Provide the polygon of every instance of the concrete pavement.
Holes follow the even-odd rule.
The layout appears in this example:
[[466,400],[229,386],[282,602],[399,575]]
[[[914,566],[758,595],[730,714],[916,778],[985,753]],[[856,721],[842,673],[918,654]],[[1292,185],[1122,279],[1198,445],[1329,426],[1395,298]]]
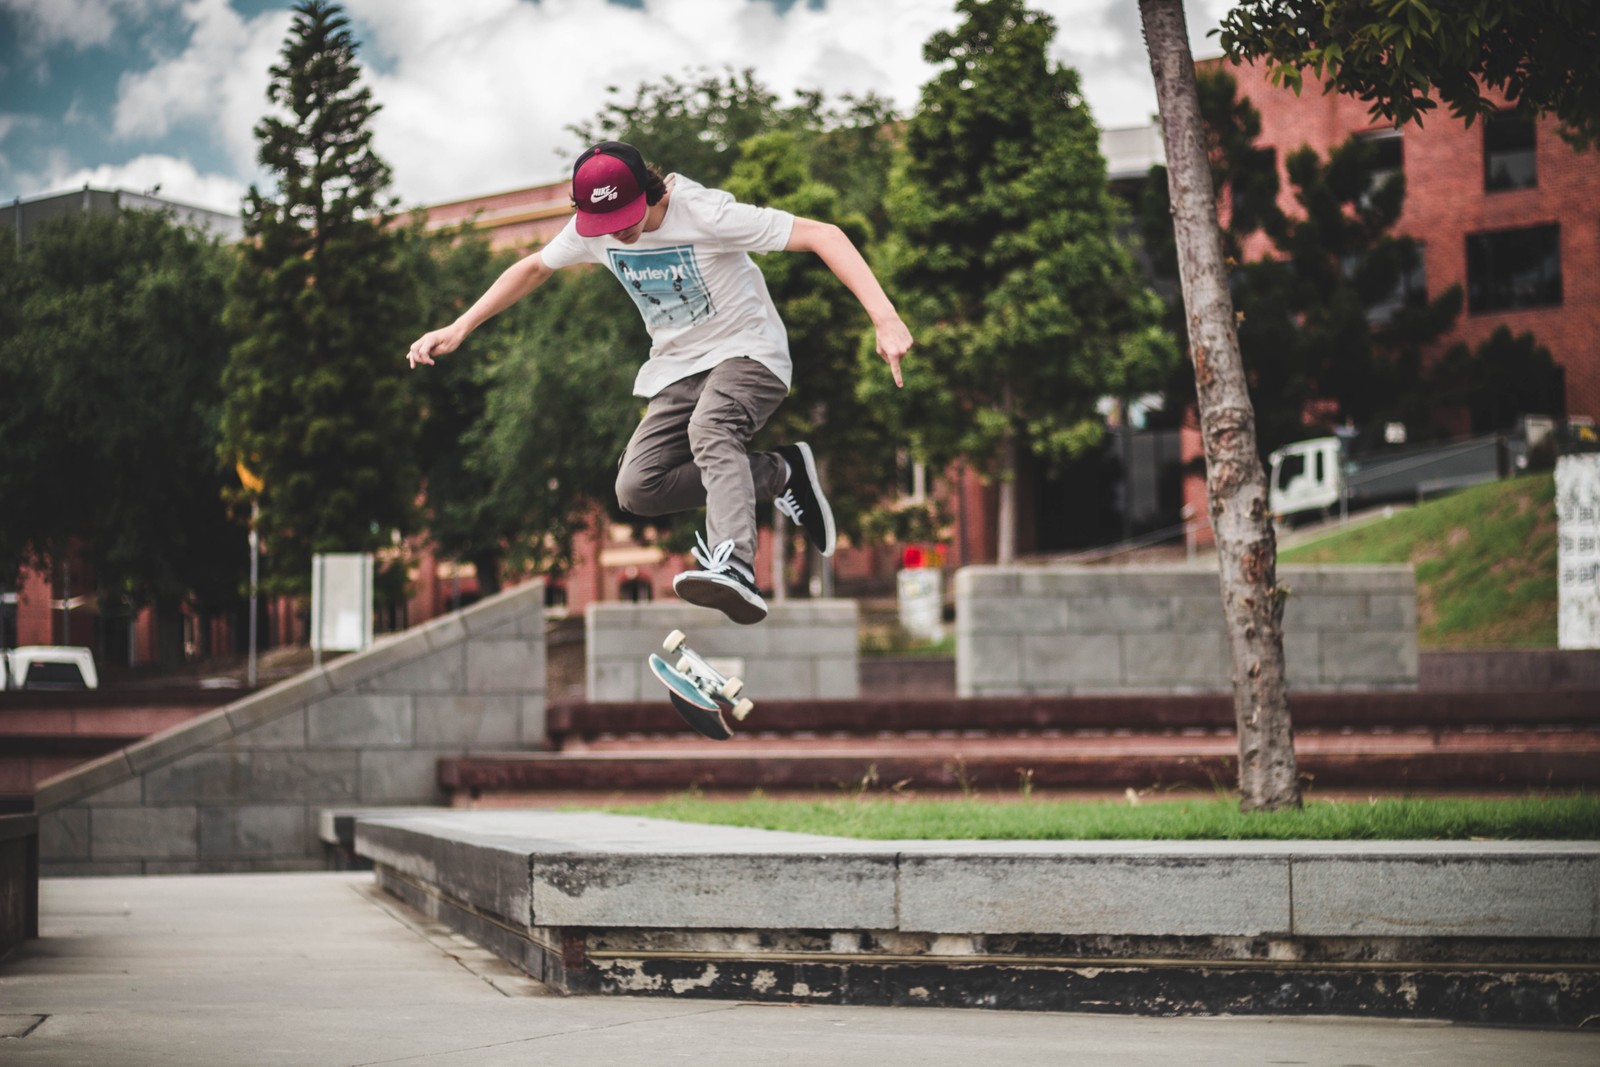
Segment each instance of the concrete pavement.
[[690,1061],[702,1065],[791,1064],[962,1065],[1002,1059],[1009,1064],[1307,1064],[1591,1065],[1600,1061],[1600,1034],[1351,1019],[1156,1018],[921,1009],[765,1006],[723,1002],[553,996],[484,951],[375,891],[371,874],[286,874],[47,880],[42,891],[41,938],[0,961],[0,1036],[0,1059],[10,1067],[332,1064],[487,1065],[541,1061],[628,1067]]

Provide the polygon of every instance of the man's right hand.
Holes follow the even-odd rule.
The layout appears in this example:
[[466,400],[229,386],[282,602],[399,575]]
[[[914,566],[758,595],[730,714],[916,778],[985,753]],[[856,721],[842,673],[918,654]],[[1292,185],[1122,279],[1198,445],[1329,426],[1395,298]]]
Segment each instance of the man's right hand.
[[434,357],[450,353],[460,346],[466,335],[456,324],[428,332],[412,344],[407,354],[409,366],[413,369],[420,364],[434,365]]

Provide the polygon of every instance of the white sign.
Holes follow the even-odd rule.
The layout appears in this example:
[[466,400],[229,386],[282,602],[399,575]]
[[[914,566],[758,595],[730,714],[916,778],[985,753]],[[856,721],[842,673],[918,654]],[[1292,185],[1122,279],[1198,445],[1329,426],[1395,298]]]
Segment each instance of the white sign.
[[1600,454],[1590,453],[1564,456],[1558,458],[1555,475],[1558,528],[1558,647],[1562,649],[1600,649]]
[[371,554],[351,553],[314,554],[312,584],[311,645],[313,651],[358,651],[372,644],[373,588],[373,558]]
[[941,571],[936,568],[905,568],[898,572],[898,600],[900,624],[909,634],[918,639],[935,642],[943,638],[942,611]]

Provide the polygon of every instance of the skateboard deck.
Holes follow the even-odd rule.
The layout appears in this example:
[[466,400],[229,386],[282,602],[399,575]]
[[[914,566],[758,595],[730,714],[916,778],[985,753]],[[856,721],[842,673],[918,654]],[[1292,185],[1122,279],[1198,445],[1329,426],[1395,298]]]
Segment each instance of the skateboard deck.
[[664,652],[678,657],[675,665],[653,652],[648,661],[652,671],[668,690],[672,706],[692,729],[709,739],[723,741],[730,739],[733,733],[725,716],[731,713],[736,720],[743,720],[753,707],[752,701],[738,697],[744,686],[741,680],[723,675],[687,646],[685,637],[681,631],[673,631],[663,643]]

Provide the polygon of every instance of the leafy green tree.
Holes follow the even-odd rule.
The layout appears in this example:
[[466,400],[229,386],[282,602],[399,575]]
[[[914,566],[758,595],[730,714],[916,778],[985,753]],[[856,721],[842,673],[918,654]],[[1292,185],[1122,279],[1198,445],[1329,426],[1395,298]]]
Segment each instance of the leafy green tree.
[[597,271],[576,270],[557,273],[536,294],[503,314],[500,329],[486,339],[478,372],[485,377],[485,411],[464,438],[468,448],[467,474],[486,483],[494,512],[490,523],[506,531],[507,562],[512,566],[561,571],[572,563],[574,535],[592,524],[598,506],[616,508],[612,493],[618,462],[645,404],[631,396],[634,377],[650,346],[644,326],[624,295]]
[[1054,20],[1014,0],[960,0],[961,26],[932,36],[923,53],[940,70],[923,89],[919,108],[905,126],[905,160],[891,176],[889,207],[894,229],[884,263],[918,339],[903,394],[892,394],[879,374],[862,377],[867,402],[898,412],[904,433],[921,457],[940,467],[961,456],[1001,479],[1000,554],[1007,561],[1016,550],[1014,472],[1022,449],[1049,459],[1079,454],[1099,441],[1104,428],[1094,406],[1104,395],[1130,392],[1158,382],[1176,356],[1169,336],[1160,328],[1160,300],[1147,289],[1118,233],[1124,215],[1109,190],[1096,127],[1080,94],[1077,73],[1048,60]]
[[640,84],[631,101],[609,100],[595,117],[570,127],[585,145],[609,138],[626,141],[638,147],[646,159],[712,187],[723,187],[742,157],[745,145],[760,135],[782,131],[795,136],[815,178],[839,191],[845,213],[862,213],[879,233],[883,230],[883,195],[894,147],[892,129],[896,117],[888,101],[874,95],[844,97],[838,105],[829,104],[820,91],[802,91],[793,105],[781,106],[776,95],[748,70],[703,75],[692,82],[669,77]]
[[268,587],[301,594],[308,588],[312,553],[376,550],[411,523],[420,480],[413,457],[416,418],[400,357],[419,324],[417,283],[404,250],[405,234],[390,227],[389,168],[372,150],[371,120],[378,108],[361,82],[356,43],[338,6],[322,0],[302,0],[272,76],[267,99],[279,109],[256,125],[260,162],[277,180],[275,191],[251,189],[246,202],[243,258],[230,292],[229,318],[241,339],[233,347],[225,381],[224,454],[244,461],[265,483],[259,497]]
[[221,495],[227,469],[217,455],[222,366],[229,342],[222,325],[224,286],[232,255],[213,240],[154,211],[125,211],[112,215],[64,218],[36,229],[25,247],[0,240],[0,301],[5,329],[0,335],[0,374],[7,383],[7,401],[0,408],[0,496],[0,571],[10,579],[24,562],[37,564],[81,553],[94,574],[103,616],[148,606],[156,608],[159,658],[170,667],[183,658],[181,606],[188,601],[205,613],[236,605],[245,561],[244,533],[230,523]]
[[[492,352],[500,351],[496,338],[516,319],[514,315],[497,317],[484,324],[454,355],[423,374],[412,375],[409,381],[421,415],[417,435],[417,463],[422,473],[425,496],[423,523],[434,546],[444,557],[470,561],[477,571],[481,590],[487,595],[500,588],[500,563],[519,528],[493,492],[493,479],[485,463],[477,461],[469,443],[481,437],[481,424],[488,407],[488,384],[491,378],[484,364]],[[449,321],[471,304],[514,259],[510,251],[494,252],[486,239],[464,228],[427,234],[418,226],[408,231],[422,298],[423,322]]]
[[[689,176],[707,186],[721,187],[739,156],[739,146],[752,137],[782,125],[784,116],[775,93],[757,80],[752,69],[722,74],[706,73],[690,81],[667,76],[659,82],[640,83],[631,101],[608,100],[597,116],[571,127],[585,145],[608,139],[624,140],[638,148],[647,160]],[[615,98],[616,86],[607,89]]]
[[1369,103],[1372,116],[1398,125],[1421,120],[1441,99],[1465,123],[1498,110],[1501,95],[1526,116],[1552,113],[1563,123],[1563,135],[1576,146],[1600,144],[1600,16],[1590,0],[1244,0],[1225,15],[1219,36],[1224,51],[1233,61],[1266,60],[1273,84],[1286,84],[1299,91],[1307,68],[1325,80],[1325,91],[1351,95]]

